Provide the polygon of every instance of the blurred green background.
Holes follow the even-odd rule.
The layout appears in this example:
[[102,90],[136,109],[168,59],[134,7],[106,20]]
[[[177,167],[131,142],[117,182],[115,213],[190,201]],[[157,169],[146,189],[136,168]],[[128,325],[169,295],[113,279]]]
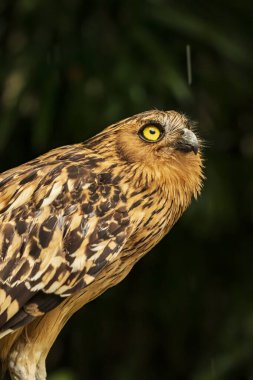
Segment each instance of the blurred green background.
[[[253,228],[253,84],[252,51],[253,29],[252,17],[253,9],[252,1],[215,1],[115,0],[57,0],[1,0],[0,5],[0,167],[2,171],[26,161],[54,147],[82,141],[111,123],[148,109],[175,109],[184,112],[198,122],[199,133],[208,142],[205,151],[207,181],[201,198],[193,204],[169,235],[148,255],[139,263],[122,283],[85,307],[75,315],[63,330],[49,356],[48,363],[49,380],[154,380],[158,379],[183,380],[253,380]],[[186,45],[191,46],[192,62],[192,86],[187,81]]]

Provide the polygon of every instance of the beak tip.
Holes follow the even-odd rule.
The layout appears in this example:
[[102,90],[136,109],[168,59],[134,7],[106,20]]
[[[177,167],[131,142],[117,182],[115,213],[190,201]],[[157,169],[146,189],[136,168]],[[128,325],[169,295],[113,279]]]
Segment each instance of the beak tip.
[[198,153],[198,149],[199,151],[198,145],[194,145],[193,144],[192,149],[195,155],[199,154]]

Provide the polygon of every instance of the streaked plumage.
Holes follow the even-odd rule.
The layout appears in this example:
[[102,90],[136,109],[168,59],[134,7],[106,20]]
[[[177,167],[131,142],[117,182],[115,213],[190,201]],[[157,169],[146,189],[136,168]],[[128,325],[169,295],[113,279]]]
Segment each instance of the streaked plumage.
[[[192,198],[200,192],[202,179],[201,158],[196,137],[190,130],[190,124],[186,117],[175,112],[149,111],[114,124],[84,143],[56,149],[28,163],[0,175],[0,338],[0,354],[4,367],[8,367],[14,379],[41,380],[46,378],[44,362],[50,348],[61,329],[71,315],[83,305],[123,279],[137,261],[151,249],[171,228],[189,204]],[[160,136],[158,141],[147,141],[142,131],[145,126],[155,126],[146,132],[150,138],[156,133]]]

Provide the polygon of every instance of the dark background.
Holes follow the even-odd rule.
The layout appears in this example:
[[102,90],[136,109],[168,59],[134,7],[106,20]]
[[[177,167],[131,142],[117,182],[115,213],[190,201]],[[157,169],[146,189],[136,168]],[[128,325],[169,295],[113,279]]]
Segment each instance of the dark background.
[[[54,147],[82,141],[111,123],[148,109],[175,109],[184,112],[197,121],[200,135],[208,142],[205,151],[207,177],[201,198],[193,204],[169,235],[133,269],[125,281],[85,307],[74,316],[62,332],[50,354],[48,362],[49,380],[153,380],[158,379],[181,380],[253,380],[253,261],[252,240],[253,204],[253,71],[252,67],[253,11],[252,1],[200,1],[130,0],[126,1],[36,0],[1,0],[0,5],[0,167],[2,171],[26,161]],[[186,63],[186,47],[191,46],[193,83],[188,85]]]

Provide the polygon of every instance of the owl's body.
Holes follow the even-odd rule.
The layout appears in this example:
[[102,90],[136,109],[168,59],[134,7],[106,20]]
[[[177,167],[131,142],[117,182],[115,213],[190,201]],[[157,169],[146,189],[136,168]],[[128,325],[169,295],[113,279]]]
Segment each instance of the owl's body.
[[[188,119],[175,112],[150,111],[125,120],[108,128],[85,143],[56,149],[26,164],[2,174],[0,178],[0,245],[1,249],[0,270],[0,356],[4,367],[8,368],[14,380],[42,380],[46,378],[45,359],[49,350],[58,334],[71,315],[85,304],[122,280],[138,260],[154,247],[171,228],[201,188],[201,158],[196,149],[197,140],[194,134],[188,130]],[[157,141],[153,139],[158,124],[162,126]]]

